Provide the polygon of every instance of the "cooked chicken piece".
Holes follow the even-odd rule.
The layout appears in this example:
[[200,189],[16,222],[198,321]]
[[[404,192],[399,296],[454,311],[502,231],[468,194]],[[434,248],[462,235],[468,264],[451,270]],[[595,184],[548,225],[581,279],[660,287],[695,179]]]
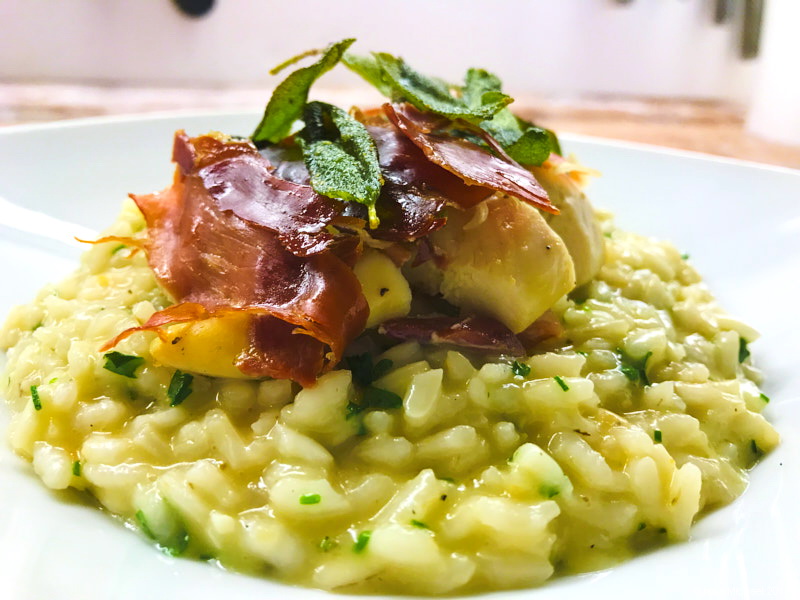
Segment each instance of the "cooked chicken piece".
[[574,263],[577,287],[587,283],[596,275],[604,261],[604,239],[591,204],[578,185],[567,174],[560,174],[552,168],[535,168],[533,171],[537,179],[546,190],[552,203],[561,210],[559,215],[547,214],[543,215],[548,224],[562,239],[566,245]]
[[416,267],[406,267],[406,275],[412,285],[432,294],[441,293],[445,299],[467,312],[491,316],[500,321],[516,333],[524,330],[566,293],[575,287],[575,274],[572,260],[564,242],[550,227],[537,209],[510,196],[498,194],[469,210],[450,210],[447,225],[428,236],[436,258]]

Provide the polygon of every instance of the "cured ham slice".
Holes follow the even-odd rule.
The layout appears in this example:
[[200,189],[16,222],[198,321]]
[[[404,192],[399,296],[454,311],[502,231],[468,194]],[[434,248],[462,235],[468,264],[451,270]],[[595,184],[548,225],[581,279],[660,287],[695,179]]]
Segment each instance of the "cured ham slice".
[[446,204],[473,204],[488,197],[492,190],[467,185],[458,177],[430,161],[420,149],[402,132],[393,124],[382,115],[371,117],[365,125],[377,146],[380,164],[384,179],[384,185],[377,204],[381,225],[372,235],[377,238],[393,241],[412,241],[423,237],[443,226],[447,220],[439,214]]
[[[363,330],[368,312],[367,304],[351,266],[329,249],[298,256],[287,248],[286,237],[261,222],[273,218],[262,213],[262,207],[238,206],[236,201],[220,201],[236,197],[239,191],[228,192],[208,188],[220,163],[235,171],[237,164],[247,173],[262,159],[237,146],[227,147],[225,142],[204,137],[177,141],[175,157],[179,167],[173,186],[157,194],[132,196],[148,223],[148,260],[159,282],[176,299],[176,304],[156,313],[142,327],[127,330],[106,346],[112,346],[135,331],[156,330],[167,325],[243,311],[251,315],[250,344],[235,360],[240,370],[249,375],[292,379],[304,385],[313,384],[317,376],[337,363],[346,345]],[[184,152],[189,142],[195,149],[194,167],[189,169]],[[308,205],[318,209],[317,199],[307,194]],[[282,181],[269,186],[274,190],[286,189]],[[296,215],[285,213],[279,219],[295,220]],[[214,152],[196,151],[205,146],[211,147]],[[291,194],[290,201],[300,202],[300,197]],[[225,156],[216,163],[211,156]],[[260,173],[261,181],[270,181]],[[309,250],[301,241],[300,248]]]
[[199,177],[205,189],[219,209],[231,211],[241,218],[274,231],[285,247],[299,257],[323,251],[334,239],[325,229],[340,210],[334,200],[318,194],[309,186],[283,179],[272,173],[272,165],[248,142],[224,141],[211,136],[201,136],[192,140],[180,132],[175,139],[173,155],[184,174]]
[[[450,123],[436,115],[424,113],[409,104],[387,104],[382,105],[386,115],[413,143],[423,151],[430,161],[456,175],[469,185],[505,192],[547,212],[558,214],[558,209],[550,203],[547,193],[531,173],[506,155],[498,156],[488,152],[473,142],[444,133],[438,133]],[[470,202],[468,197],[461,200],[461,208],[471,208],[477,201]]]
[[525,350],[518,338],[510,330],[497,320],[486,317],[473,316],[462,319],[451,317],[407,317],[387,320],[380,325],[379,332],[395,339],[404,340],[415,340],[423,343],[456,345],[460,347],[481,350],[493,353],[514,356],[524,355]]

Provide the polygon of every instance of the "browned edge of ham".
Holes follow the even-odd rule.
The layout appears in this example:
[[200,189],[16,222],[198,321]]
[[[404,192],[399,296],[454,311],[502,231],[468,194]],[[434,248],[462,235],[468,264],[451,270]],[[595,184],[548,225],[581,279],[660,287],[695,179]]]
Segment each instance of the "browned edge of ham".
[[512,356],[520,356],[525,354],[525,349],[514,333],[499,321],[488,317],[472,316],[464,318],[441,316],[432,317],[405,317],[387,320],[379,326],[379,333],[398,340],[411,340],[432,344],[445,344]]
[[[224,141],[210,136],[188,139],[180,133],[176,137],[175,159],[179,166],[173,185],[160,193],[132,196],[148,224],[148,261],[160,284],[174,297],[176,304],[154,314],[143,326],[123,332],[109,344],[115,344],[136,331],[157,330],[170,324],[190,322],[238,311],[252,315],[249,345],[235,361],[241,371],[250,375],[292,379],[304,385],[312,385],[318,376],[338,363],[346,346],[363,330],[368,313],[367,303],[351,267],[358,255],[347,243],[339,245],[314,232],[329,234],[311,223],[313,213],[323,221],[335,213],[326,208],[330,200],[316,195],[311,188],[295,190],[286,186],[284,180],[273,181],[268,162],[246,143]],[[264,205],[271,200],[262,196],[260,186],[270,189],[291,207],[277,216],[266,214]],[[295,238],[284,227],[287,220],[306,223]],[[238,196],[255,188],[256,200],[245,205]],[[225,172],[233,181],[229,187],[215,176]],[[321,246],[307,242],[325,240]],[[334,251],[345,247],[341,257]],[[186,155],[195,156],[190,165]]]
[[[504,153],[498,156],[488,152],[473,142],[440,132],[449,122],[441,117],[420,111],[408,103],[385,103],[383,109],[388,118],[418,147],[425,153],[429,160],[461,178],[467,185],[478,186],[507,193],[540,209],[558,215],[558,209],[550,203],[547,193],[538,182],[532,173],[511,159]],[[469,208],[468,201],[462,201],[462,207]]]

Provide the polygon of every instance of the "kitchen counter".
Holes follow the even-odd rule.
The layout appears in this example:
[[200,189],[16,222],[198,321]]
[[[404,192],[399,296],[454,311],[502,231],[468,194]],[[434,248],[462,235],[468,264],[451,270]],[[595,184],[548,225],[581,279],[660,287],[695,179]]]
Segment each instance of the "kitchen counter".
[[[555,130],[659,145],[795,168],[800,168],[800,147],[783,145],[758,138],[745,130],[743,109],[720,101],[617,97],[543,98],[518,96],[514,105],[518,114]],[[270,92],[262,88],[197,88],[193,89],[21,83],[0,83],[0,126],[105,115],[142,114],[168,111],[261,110]],[[315,96],[344,106],[374,104],[382,100],[369,92],[315,88]]]

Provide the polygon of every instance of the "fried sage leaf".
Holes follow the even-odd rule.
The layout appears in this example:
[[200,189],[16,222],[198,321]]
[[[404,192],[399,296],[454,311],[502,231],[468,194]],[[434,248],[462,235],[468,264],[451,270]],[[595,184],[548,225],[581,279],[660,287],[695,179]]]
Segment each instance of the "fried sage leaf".
[[496,89],[488,90],[473,102],[467,103],[456,88],[441,80],[427,76],[415,70],[402,59],[386,53],[373,53],[374,61],[364,58],[344,61],[346,65],[395,101],[404,100],[412,104],[420,110],[435,113],[453,119],[461,119],[476,124],[488,119],[512,102],[512,98]]
[[340,61],[351,70],[362,77],[365,81],[377,89],[380,93],[389,98],[393,98],[395,92],[390,82],[385,76],[383,70],[374,56],[370,55],[357,55],[350,52],[346,52]]
[[[480,127],[496,139],[511,158],[526,166],[541,165],[549,156],[552,151],[560,150],[554,134],[516,117],[507,107],[498,112],[491,118],[480,123]],[[471,106],[481,103],[487,94],[501,91],[501,82],[498,77],[482,69],[468,69],[463,90],[464,100]]]
[[344,53],[355,40],[349,38],[327,46],[319,60],[311,65],[299,69],[293,72],[277,86],[267,106],[263,117],[251,137],[255,144],[277,143],[288,135],[294,122],[299,118],[306,104],[310,87],[318,78],[331,69],[338,63]]
[[306,127],[299,133],[298,138],[309,173],[311,186],[319,194],[340,200],[357,202],[367,206],[371,228],[376,228],[379,223],[375,205],[383,183],[377,150],[374,141],[364,126],[341,109],[327,103],[312,102],[307,104],[302,114]]

